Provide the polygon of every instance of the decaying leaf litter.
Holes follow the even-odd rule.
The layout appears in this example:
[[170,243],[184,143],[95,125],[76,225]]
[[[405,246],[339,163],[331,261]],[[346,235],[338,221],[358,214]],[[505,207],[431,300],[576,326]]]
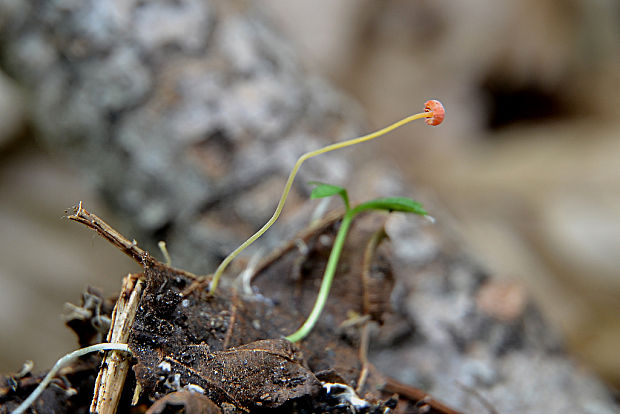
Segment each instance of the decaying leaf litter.
[[[108,341],[114,342],[114,328],[119,323],[130,324],[124,333],[133,357],[119,359],[129,368],[126,381],[114,376],[119,411],[162,413],[181,408],[188,412],[359,412],[454,412],[418,390],[404,386],[382,375],[366,359],[369,323],[380,323],[389,312],[389,300],[393,283],[383,228],[384,214],[364,214],[356,220],[343,253],[327,306],[313,331],[300,343],[294,344],[283,338],[302,323],[313,305],[325,264],[341,217],[334,215],[305,229],[293,240],[268,256],[257,267],[251,277],[223,287],[214,296],[199,288],[201,279],[190,273],[162,263],[117,232],[98,217],[84,209],[80,203],[68,217],[93,229],[142,265],[145,273],[127,276],[118,302],[131,302],[128,296],[140,296],[135,309],[124,316],[115,311]],[[90,405],[95,378],[99,374],[95,395],[110,392],[100,384],[103,371],[111,369],[110,352],[102,365],[100,355],[91,355],[67,367],[33,405],[37,412],[52,412],[62,406],[64,411],[81,412]],[[0,397],[4,411],[9,412],[32,391],[41,378],[27,374],[23,377],[7,376],[2,378]],[[67,322],[78,334],[82,346],[97,339],[90,324],[73,320]],[[99,319],[111,307],[94,290],[84,296],[84,305],[100,304],[91,319]],[[113,408],[106,398],[100,397],[97,413]],[[400,404],[395,392],[397,388],[401,396]]]

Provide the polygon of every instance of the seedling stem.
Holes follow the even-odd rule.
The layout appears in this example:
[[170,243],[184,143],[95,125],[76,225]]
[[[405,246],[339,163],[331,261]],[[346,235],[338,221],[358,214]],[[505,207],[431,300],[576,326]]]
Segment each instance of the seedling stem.
[[209,292],[213,294],[218,286],[219,280],[229,264],[240,253],[249,246],[267,231],[279,217],[281,213],[295,178],[303,162],[318,155],[375,139],[415,120],[426,118],[427,125],[438,125],[443,119],[443,108],[438,101],[428,101],[425,105],[425,111],[407,117],[375,132],[366,135],[341,142],[332,144],[316,150],[308,152],[299,157],[289,175],[285,185],[284,190],[274,213],[267,223],[224,259],[217,268],[212,279]]
[[[426,215],[427,213],[418,202],[405,198],[381,198],[369,201],[359,205],[351,209],[348,205],[348,197],[345,189],[334,186],[317,183],[318,187],[313,190],[312,198],[326,197],[326,196],[338,194],[346,204],[346,210],[329,256],[323,278],[317,298],[310,314],[306,320],[296,332],[285,338],[292,342],[298,342],[305,338],[313,328],[317,321],[325,305],[336,271],[337,266],[347,235],[348,231],[355,216],[363,211],[372,210],[402,211],[422,215]],[[328,186],[328,191],[323,192],[319,191],[326,186]]]

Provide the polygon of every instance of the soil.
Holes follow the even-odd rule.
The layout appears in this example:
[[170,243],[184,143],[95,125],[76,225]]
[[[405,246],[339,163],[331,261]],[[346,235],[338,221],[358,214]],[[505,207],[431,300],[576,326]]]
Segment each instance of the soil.
[[[333,216],[304,230],[293,240],[267,257],[254,271],[253,277],[223,286],[211,296],[204,287],[209,280],[160,262],[79,205],[69,217],[92,228],[143,265],[144,274],[129,276],[146,281],[129,334],[132,368],[122,386],[118,412],[147,413],[182,412],[195,413],[298,412],[361,412],[365,413],[404,412],[455,413],[418,389],[406,386],[379,373],[366,359],[369,324],[380,325],[390,313],[389,301],[393,282],[383,225],[386,217],[379,215],[363,215],[354,223],[341,258],[327,305],[313,331],[300,343],[294,344],[283,338],[299,327],[312,308],[331,247],[340,222],[340,216]],[[67,366],[34,404],[35,412],[88,412],[102,357],[92,355]],[[111,307],[98,291],[88,290],[79,309],[90,309],[90,319],[74,318],[66,323],[77,333],[81,347],[94,343],[103,317],[111,314]],[[9,412],[29,395],[42,378],[27,372],[2,377],[0,384],[1,412]]]

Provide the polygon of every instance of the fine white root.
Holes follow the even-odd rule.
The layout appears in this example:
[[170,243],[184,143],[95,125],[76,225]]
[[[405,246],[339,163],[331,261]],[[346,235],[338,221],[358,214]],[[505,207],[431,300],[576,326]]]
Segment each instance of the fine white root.
[[310,220],[311,225],[316,223],[320,221],[326,214],[331,200],[328,198],[324,198],[320,200],[320,201],[312,212]]
[[254,294],[251,286],[251,282],[256,272],[256,269],[262,258],[262,253],[259,251],[250,258],[250,259],[246,267],[237,277],[235,284],[244,296],[253,296]]
[[131,352],[127,344],[114,343],[102,343],[79,349],[68,354],[67,354],[59,359],[37,387],[30,395],[27,399],[22,402],[16,409],[12,411],[12,414],[21,414],[37,399],[58,372],[67,365],[77,358],[92,352],[108,350],[116,350],[131,353]]

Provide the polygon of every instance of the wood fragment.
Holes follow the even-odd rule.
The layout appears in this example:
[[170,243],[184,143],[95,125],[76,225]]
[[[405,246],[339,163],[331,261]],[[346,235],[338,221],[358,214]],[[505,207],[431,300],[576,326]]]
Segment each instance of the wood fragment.
[[393,287],[393,278],[390,272],[383,277],[379,274],[375,274],[373,267],[377,250],[382,241],[388,237],[384,227],[382,227],[373,234],[367,243],[364,251],[362,269],[363,307],[363,314],[370,315],[372,319],[381,322],[383,313],[389,308],[388,300],[389,302],[390,293]]
[[136,240],[131,241],[127,239],[122,235],[97,216],[89,212],[82,207],[82,201],[72,208],[72,212],[66,218],[81,223],[94,230],[100,235],[117,247],[137,262],[143,264],[145,260],[152,259],[148,253],[137,246]]
[[140,398],[142,392],[142,388],[139,382],[137,382],[135,386],[132,398],[131,405],[132,406],[133,406],[137,405]]
[[[104,356],[96,381],[90,408],[90,412],[101,414],[111,414],[115,413],[122,393],[129,368],[129,361],[127,357],[118,351],[111,351]],[[127,343],[131,329],[142,293],[144,285],[143,274],[129,274],[123,280],[122,289],[112,315],[112,324],[107,338],[109,343]]]
[[[356,393],[361,394],[367,379],[369,368],[368,354],[370,330],[370,319],[381,321],[381,317],[386,307],[386,303],[377,303],[377,297],[384,292],[382,288],[378,286],[371,274],[373,270],[372,265],[378,247],[383,240],[388,237],[383,225],[380,229],[374,232],[368,241],[364,250],[361,277],[362,275],[363,301],[363,313],[368,319],[363,323],[358,354],[361,365],[360,375],[357,382]],[[392,286],[389,282],[390,291]]]
[[224,351],[229,347],[234,328],[237,315],[237,307],[236,302],[239,300],[235,294],[231,300],[231,306],[230,317],[227,330],[224,341],[223,346]]
[[361,395],[365,385],[367,377],[368,377],[369,363],[367,355],[368,353],[370,331],[369,328],[369,321],[366,321],[363,326],[362,330],[360,343],[359,350],[359,358],[362,366],[359,377],[357,382],[356,393]]
[[[131,241],[121,234],[99,217],[83,208],[81,201],[66,212],[72,211],[67,216],[68,219],[81,223],[94,230],[100,235],[122,251],[138,263],[143,267],[155,266],[162,263],[153,257],[146,251],[138,247],[136,240]],[[176,272],[195,279],[198,277],[190,272],[184,270],[175,269]]]

